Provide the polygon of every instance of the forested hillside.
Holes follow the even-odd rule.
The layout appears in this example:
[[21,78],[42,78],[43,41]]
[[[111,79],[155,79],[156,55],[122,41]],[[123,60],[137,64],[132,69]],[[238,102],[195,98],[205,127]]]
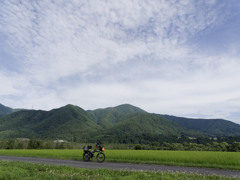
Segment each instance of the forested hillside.
[[98,139],[101,139],[106,142],[115,143],[141,143],[158,142],[164,140],[168,141],[181,138],[192,137],[190,138],[198,137],[202,138],[210,136],[223,135],[225,136],[240,135],[240,125],[224,120],[208,120],[200,119],[196,120],[192,119],[182,118],[172,116],[149,113],[137,107],[127,104],[119,106],[101,109],[91,110],[86,111],[78,106],[70,105],[48,111],[36,110],[22,110],[17,112],[11,111],[11,108],[6,108],[6,115],[0,118],[0,139],[23,138],[30,138],[50,140],[61,139],[79,142],[94,142]]
[[15,112],[16,110],[13,109],[5,106],[1,104],[0,105],[0,117],[3,116],[4,116],[11,113]]
[[224,135],[231,136],[235,136],[240,134],[240,125],[237,124],[230,121],[225,120],[221,119],[194,119],[178,117],[174,116],[165,115],[161,115],[159,116],[164,117],[181,126],[191,130],[198,131],[202,132],[206,134],[209,134],[217,136],[226,136]]

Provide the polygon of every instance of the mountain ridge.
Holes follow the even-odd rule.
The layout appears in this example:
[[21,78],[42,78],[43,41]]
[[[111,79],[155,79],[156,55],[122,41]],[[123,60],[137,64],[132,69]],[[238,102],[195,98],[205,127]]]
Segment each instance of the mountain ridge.
[[194,119],[188,118],[183,118],[174,116],[149,113],[135,106],[128,104],[123,104],[115,107],[111,107],[93,110],[85,110],[77,106],[69,104],[68,105],[48,111],[38,110],[20,110],[16,112],[8,113],[0,118],[0,139],[14,138],[23,137],[45,139],[73,139],[76,141],[94,141],[97,139],[104,139],[109,142],[133,143],[157,141],[158,138],[169,137],[192,136],[194,137],[232,135],[240,135],[240,125],[234,123],[226,120],[215,120],[212,124],[203,119],[197,119],[198,123]]
[[[164,117],[179,125],[188,129],[200,131],[205,133],[209,133],[211,132],[214,136],[214,134],[220,136],[218,135],[223,135],[227,134],[233,136],[238,135],[240,134],[236,132],[240,132],[240,125],[236,123],[232,122],[228,120],[222,119],[208,119],[192,118],[178,117],[170,115],[161,115],[159,116]],[[229,133],[229,131],[231,131],[234,130],[234,133]],[[217,127],[217,131],[216,129]]]
[[9,107],[5,106],[4,105],[0,103],[0,118],[1,116],[5,116],[5,115],[13,113],[15,110]]

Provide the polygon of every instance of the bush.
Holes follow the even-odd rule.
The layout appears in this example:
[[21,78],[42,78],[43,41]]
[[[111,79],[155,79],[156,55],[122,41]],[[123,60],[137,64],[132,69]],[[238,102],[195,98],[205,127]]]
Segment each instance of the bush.
[[141,145],[137,144],[137,146],[136,144],[134,149],[137,150],[141,150],[142,149]]
[[43,149],[43,142],[39,140],[33,139],[31,139],[28,143],[28,149]]

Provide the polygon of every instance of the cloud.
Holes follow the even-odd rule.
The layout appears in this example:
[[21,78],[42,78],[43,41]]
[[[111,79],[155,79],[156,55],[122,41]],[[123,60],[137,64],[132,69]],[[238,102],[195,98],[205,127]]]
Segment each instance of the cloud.
[[[2,26],[5,33],[9,35],[9,42],[11,43],[13,52],[26,55],[23,60],[26,70],[33,71],[43,78],[46,73],[56,78],[69,75],[86,70],[89,67],[97,63],[116,63],[120,61],[126,61],[137,55],[152,53],[158,51],[170,51],[173,49],[178,49],[179,43],[185,42],[189,35],[193,35],[197,32],[213,24],[217,15],[214,10],[210,13],[203,12],[202,9],[195,5],[190,0],[183,4],[162,1],[144,2],[140,3],[136,1],[126,1],[111,3],[104,1],[91,1],[84,3],[58,1],[43,1],[39,2],[35,1],[18,3],[9,1],[4,4],[3,9]],[[62,66],[67,68],[66,72]],[[108,54],[113,55],[108,58]]]

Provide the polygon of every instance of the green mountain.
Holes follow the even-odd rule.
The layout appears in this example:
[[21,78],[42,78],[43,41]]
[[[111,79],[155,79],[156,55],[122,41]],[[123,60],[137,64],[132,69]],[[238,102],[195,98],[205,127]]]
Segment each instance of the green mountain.
[[5,115],[13,113],[15,111],[17,111],[9,107],[5,106],[1,104],[0,105],[0,118],[1,116],[5,116]]
[[124,119],[105,131],[105,139],[109,139],[107,140],[111,142],[111,139],[115,140],[113,142],[129,143],[144,143],[155,140],[153,139],[155,138],[171,136],[179,136],[183,133],[188,135],[188,131],[165,118],[159,117],[159,116],[155,114],[143,113],[137,113],[133,115],[128,117],[129,118]]
[[103,109],[99,109],[91,111],[87,111],[89,115],[89,118],[93,119],[97,124],[104,128],[109,128],[113,127],[116,123],[118,123],[127,118],[133,116],[138,113],[142,113],[145,112],[145,111],[137,107],[128,104],[124,104],[114,107],[112,107]]
[[161,115],[159,116],[164,117],[177,124],[180,126],[190,130],[198,131],[209,135],[224,136],[235,136],[240,135],[240,125],[227,120],[219,119],[195,119],[179,117],[167,115]]
[[26,137],[30,138],[53,139],[68,139],[90,137],[92,135],[97,133],[98,129],[102,129],[95,122],[87,117],[87,112],[80,108],[72,105],[68,105],[58,109],[54,109],[50,111],[31,110],[27,110],[16,112],[1,118],[0,121],[1,125],[0,126],[0,138],[7,138]]
[[86,142],[95,142],[98,138],[106,142],[135,143],[144,143],[157,141],[161,138],[172,137],[176,138],[183,135],[186,136],[196,137],[208,135],[228,135],[240,135],[240,125],[224,120],[206,120],[200,119],[196,122],[194,119],[180,118],[172,116],[162,115],[149,113],[137,107],[127,104],[119,106],[101,109],[91,110],[86,111],[78,106],[69,105],[48,111],[36,110],[23,110],[15,112],[8,111],[7,115],[0,117],[0,139],[17,138],[21,137],[28,138],[49,139],[53,140],[58,139],[62,139],[71,141]]

